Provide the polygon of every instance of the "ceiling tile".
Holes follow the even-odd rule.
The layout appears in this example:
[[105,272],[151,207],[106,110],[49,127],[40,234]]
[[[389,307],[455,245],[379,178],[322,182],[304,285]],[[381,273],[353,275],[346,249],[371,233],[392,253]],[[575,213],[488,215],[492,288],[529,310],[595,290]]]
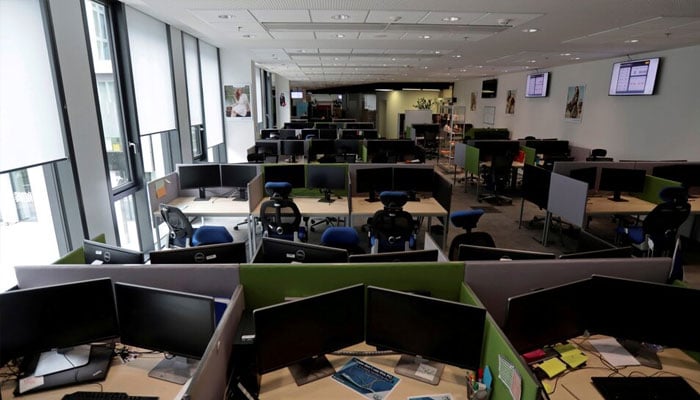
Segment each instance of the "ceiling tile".
[[285,40],[294,40],[292,41],[301,40],[315,40],[315,36],[313,32],[307,32],[271,32],[270,34],[274,39]]
[[[427,14],[425,18],[420,21],[420,23],[441,24],[464,25],[471,24],[475,21],[481,18],[485,17],[486,13],[481,12],[477,13],[451,12],[440,12],[432,11]],[[460,18],[456,21],[446,21],[443,19],[453,17]]]
[[278,9],[274,10],[250,10],[250,12],[259,22],[311,22],[311,18],[308,10],[303,9],[301,10],[285,10]]
[[[221,9],[187,9],[191,14],[203,21],[208,23],[221,22],[255,22],[255,20],[246,9]],[[225,16],[225,18],[219,17],[221,16]]]
[[400,32],[392,31],[391,32],[385,31],[381,31],[379,32],[360,32],[359,38],[363,40],[399,40],[404,34],[404,32]]
[[336,32],[326,32],[323,31],[319,32],[315,32],[316,39],[331,40],[348,40],[357,39],[360,33],[356,32],[344,32],[340,31]]
[[425,11],[410,11],[398,10],[394,11],[380,10],[370,10],[366,22],[373,23],[388,23],[392,22],[405,23],[416,23],[426,16],[427,12]]
[[[332,22],[341,24],[344,23],[365,23],[368,12],[367,10],[310,10],[311,18],[312,22]],[[340,15],[347,16],[348,18],[343,20],[333,18]]]

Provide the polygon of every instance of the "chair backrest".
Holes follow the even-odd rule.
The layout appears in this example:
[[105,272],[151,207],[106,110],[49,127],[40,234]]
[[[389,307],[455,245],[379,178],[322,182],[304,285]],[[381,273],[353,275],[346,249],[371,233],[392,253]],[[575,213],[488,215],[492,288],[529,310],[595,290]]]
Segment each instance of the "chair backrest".
[[661,190],[659,197],[664,201],[657,205],[645,218],[642,225],[644,233],[650,236],[658,246],[659,241],[666,241],[662,244],[665,248],[672,244],[677,235],[678,228],[683,224],[690,214],[691,207],[688,201],[688,194],[686,188],[678,187],[668,187]]
[[169,228],[169,246],[173,245],[183,247],[187,246],[193,235],[194,230],[189,220],[181,210],[177,207],[161,203],[159,207],[162,218]]
[[260,210],[260,218],[264,232],[267,236],[277,238],[289,240],[294,240],[294,234],[299,232],[302,219],[301,213],[298,207],[291,198],[274,197],[269,200],[262,202]]
[[406,247],[415,248],[415,239],[416,223],[410,213],[404,210],[384,209],[376,212],[371,220],[370,229],[370,245],[377,248],[377,252],[404,251]]
[[359,246],[360,238],[354,227],[340,227],[332,226],[325,229],[320,240],[320,244],[324,246],[339,248],[347,250],[351,254],[365,253]]

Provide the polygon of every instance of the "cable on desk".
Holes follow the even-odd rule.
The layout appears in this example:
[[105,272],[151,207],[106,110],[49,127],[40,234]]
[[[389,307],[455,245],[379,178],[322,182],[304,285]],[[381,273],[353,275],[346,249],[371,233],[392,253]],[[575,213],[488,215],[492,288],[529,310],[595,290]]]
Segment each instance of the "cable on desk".
[[394,351],[390,350],[378,350],[374,351],[337,351],[329,353],[333,355],[344,356],[375,356],[392,355],[399,354]]

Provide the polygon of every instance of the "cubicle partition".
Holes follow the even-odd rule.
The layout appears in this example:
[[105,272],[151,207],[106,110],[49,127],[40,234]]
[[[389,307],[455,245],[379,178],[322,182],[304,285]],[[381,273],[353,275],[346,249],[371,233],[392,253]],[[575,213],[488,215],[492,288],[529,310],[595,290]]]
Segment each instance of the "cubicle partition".
[[[81,246],[68,253],[57,260],[52,263],[54,264],[78,264],[85,263],[85,254],[83,246]],[[91,240],[97,242],[102,243],[106,243],[106,235],[103,233],[92,238]]]

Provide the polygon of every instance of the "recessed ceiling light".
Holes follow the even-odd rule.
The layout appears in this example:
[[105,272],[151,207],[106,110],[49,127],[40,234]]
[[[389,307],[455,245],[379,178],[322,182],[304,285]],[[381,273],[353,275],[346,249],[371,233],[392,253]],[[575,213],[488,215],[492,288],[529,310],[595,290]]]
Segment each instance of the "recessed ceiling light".
[[533,59],[534,60],[529,60],[529,63],[536,63],[537,61]]
[[423,39],[429,39],[432,37],[429,35],[420,35],[420,38]]
[[437,50],[436,51],[435,49],[434,54],[441,54],[441,51]]
[[571,60],[579,60],[582,58],[578,57],[572,57]]
[[396,22],[402,19],[402,17],[400,16],[389,16],[388,19],[393,22]]
[[230,19],[234,18],[234,15],[230,14],[222,14],[217,16],[219,17],[217,18],[224,19]]
[[539,29],[535,28],[525,28],[527,29],[523,29],[522,32],[527,33],[534,33],[539,31]]
[[338,38],[343,38],[346,36],[343,34],[336,34],[335,36]]
[[452,55],[453,58],[461,58],[462,56],[458,54],[456,55]]
[[252,34],[245,34],[241,36],[244,38],[248,38],[246,39],[253,38],[256,36]]
[[560,56],[564,56],[566,57],[571,56],[571,53],[561,53]]
[[442,18],[442,21],[449,22],[456,22],[460,20],[462,18],[455,16],[450,16]]
[[637,39],[628,39],[630,40],[625,40],[625,43],[636,43],[640,41]]
[[426,66],[423,66],[423,69],[427,69],[430,67]]
[[392,56],[391,61],[396,61],[396,59],[397,58],[393,57]]
[[331,16],[331,19],[338,20],[346,20],[350,19],[350,16],[345,14],[339,14]]

